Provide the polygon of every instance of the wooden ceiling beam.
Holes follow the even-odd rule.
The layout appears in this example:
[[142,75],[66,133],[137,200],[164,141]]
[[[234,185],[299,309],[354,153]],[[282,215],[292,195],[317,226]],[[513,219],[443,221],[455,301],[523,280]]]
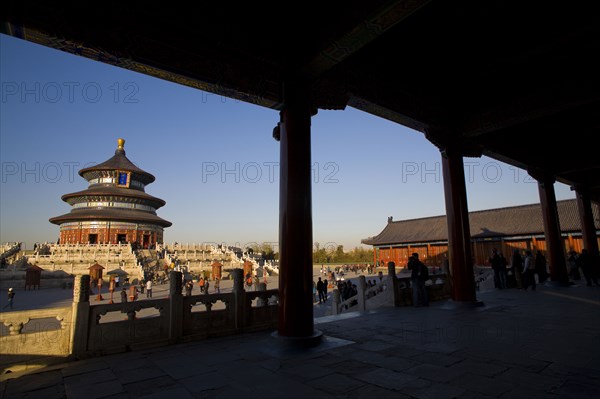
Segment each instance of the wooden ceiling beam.
[[430,2],[430,0],[396,0],[379,8],[372,13],[368,15],[358,24],[328,43],[321,49],[317,55],[300,68],[299,73],[304,76],[310,79],[314,79],[319,77],[382,35],[396,25]]

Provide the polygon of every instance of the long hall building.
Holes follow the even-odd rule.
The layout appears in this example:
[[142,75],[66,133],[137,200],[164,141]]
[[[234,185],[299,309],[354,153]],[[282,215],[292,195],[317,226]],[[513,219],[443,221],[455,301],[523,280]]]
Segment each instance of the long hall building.
[[145,248],[163,242],[163,229],[173,224],[157,216],[156,210],[167,203],[163,200],[145,193],[145,187],[155,181],[155,176],[135,166],[126,156],[123,139],[118,139],[118,146],[113,157],[102,163],[79,171],[79,175],[90,183],[86,190],[63,195],[61,199],[73,207],[70,212],[50,219],[50,222],[60,226],[60,244],[76,244],[135,243]]
[[[497,248],[509,260],[514,249],[525,250],[525,249],[546,251],[541,204],[526,205],[469,212],[472,253],[475,265],[486,265],[493,248]],[[447,219],[445,215],[415,219],[396,221],[388,217],[388,223],[378,235],[361,240],[363,244],[372,245],[374,249],[374,262],[379,265],[384,265],[390,261],[394,261],[396,266],[405,267],[410,254],[416,252],[424,263],[431,266],[440,266],[448,254],[448,240]],[[583,247],[580,219],[576,200],[557,201],[558,215],[565,252],[573,250],[579,253]],[[598,204],[592,206],[597,239],[600,232],[600,210]]]

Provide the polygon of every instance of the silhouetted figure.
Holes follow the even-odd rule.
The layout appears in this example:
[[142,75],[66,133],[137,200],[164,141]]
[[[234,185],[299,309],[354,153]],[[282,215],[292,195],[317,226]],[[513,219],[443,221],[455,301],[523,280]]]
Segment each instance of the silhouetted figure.
[[536,253],[535,262],[535,271],[538,275],[539,281],[540,284],[545,282],[546,281],[548,277],[547,267],[547,262],[545,257],[539,249]]
[[514,249],[511,266],[515,280],[516,287],[520,290],[523,286],[522,271],[523,264],[523,260],[518,249]]
[[503,289],[507,288],[506,279],[507,279],[506,266],[505,260],[502,259],[496,248],[493,248],[492,253],[489,259],[489,262],[494,272],[494,277],[495,287],[499,289]]
[[318,294],[319,302],[320,303],[324,302],[325,301],[323,283],[321,277],[318,277],[318,281],[316,284],[316,289]]
[[186,296],[192,296],[193,284],[192,280],[188,280],[185,284],[185,288]]
[[569,276],[574,280],[580,280],[581,276],[579,270],[579,263],[577,253],[573,250],[571,250],[567,259],[569,266]]
[[535,292],[536,287],[535,274],[534,276],[535,261],[531,251],[527,249],[523,269],[523,287],[526,291],[530,285]]
[[411,272],[411,284],[413,296],[413,306],[428,306],[429,304],[428,296],[425,283],[429,278],[429,269],[418,259],[418,253],[413,253],[411,257],[409,258],[408,267]]
[[586,280],[586,286],[592,286],[592,281],[596,286],[600,286],[598,282],[598,278],[595,272],[594,267],[592,263],[592,259],[587,249],[582,249],[581,253],[577,260],[578,265],[581,269]]

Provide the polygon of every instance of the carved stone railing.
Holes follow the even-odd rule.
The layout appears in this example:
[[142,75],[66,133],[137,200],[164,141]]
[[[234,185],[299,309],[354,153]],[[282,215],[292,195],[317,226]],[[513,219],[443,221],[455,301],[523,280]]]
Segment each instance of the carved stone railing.
[[[183,297],[183,323],[182,340],[187,341],[215,336],[234,334],[236,331],[235,314],[234,310],[235,306],[235,297],[233,293],[218,293],[216,294],[203,294]],[[196,311],[196,307],[201,308]]]
[[[384,305],[397,307],[412,305],[412,285],[410,277],[397,278],[395,273],[395,269],[392,265],[388,272],[388,276],[375,286],[367,288],[364,276],[359,276],[357,288],[358,294],[343,301],[340,300],[340,294],[338,290],[334,288],[333,295],[333,299],[332,314],[338,314],[344,311],[363,311]],[[450,297],[450,286],[448,278],[445,274],[430,275],[430,279],[426,281],[425,286],[430,301],[436,301],[446,299]]]
[[[180,272],[171,272],[169,279],[169,296],[165,299],[148,299],[122,303],[90,305],[90,275],[75,275],[72,307],[0,313],[0,318],[3,328],[0,338],[0,364],[7,369],[14,370],[26,367],[33,361],[48,364],[55,359],[80,358],[115,353],[206,338],[267,329],[276,327],[279,293],[277,289],[267,290],[265,284],[260,284],[258,291],[246,292],[243,287],[243,271],[235,268],[232,272],[234,279],[233,292],[182,296],[182,276]],[[41,319],[34,327],[27,330],[28,322]],[[45,356],[53,359],[40,359]]]
[[[88,321],[88,337],[85,355],[95,355],[122,352],[132,350],[150,345],[154,346],[162,344],[166,345],[169,341],[169,324],[170,318],[169,299],[148,299],[148,300],[120,303],[97,305],[90,306]],[[156,309],[156,315],[149,317],[137,317],[143,309]],[[105,323],[104,318],[108,319]]]
[[389,280],[385,279],[381,280],[380,284],[370,287],[367,286],[365,276],[360,275],[358,279],[357,290],[357,294],[342,301],[341,300],[339,291],[336,287],[333,292],[333,299],[332,314],[338,314],[344,311],[355,310],[362,311],[380,306],[383,304],[390,301],[381,300],[382,296],[388,290]]
[[279,296],[279,289],[266,290],[266,285],[263,283],[259,283],[259,291],[245,292],[245,306],[244,313],[245,317],[244,328],[245,331],[254,331],[277,327]]
[[2,249],[0,251],[0,260],[4,260],[4,264],[10,258],[21,250],[21,243],[9,243],[2,245]]
[[[397,278],[395,272],[395,267],[391,261],[392,265],[388,267],[388,280],[393,280],[393,305],[396,307],[413,305],[412,284],[410,277]],[[449,277],[445,274],[430,274],[428,279],[425,283],[425,287],[430,302],[442,300],[450,298],[450,286]]]
[[72,324],[72,311],[71,307],[40,309],[24,311],[0,313],[0,323],[4,332],[0,337],[0,370],[2,374],[7,370],[16,371],[36,368],[41,364],[45,365],[65,360],[70,353],[70,340]]

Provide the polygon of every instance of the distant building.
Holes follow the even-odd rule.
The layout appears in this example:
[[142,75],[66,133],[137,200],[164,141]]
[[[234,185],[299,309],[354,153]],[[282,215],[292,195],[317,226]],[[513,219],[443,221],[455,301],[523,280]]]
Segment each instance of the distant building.
[[125,140],[119,139],[115,155],[103,163],[79,171],[79,175],[89,182],[89,187],[85,190],[64,195],[61,199],[73,207],[69,213],[51,218],[50,222],[60,226],[60,244],[87,243],[93,244],[108,243],[136,243],[143,247],[147,247],[163,241],[163,229],[173,224],[157,216],[156,210],[166,204],[163,200],[145,193],[145,187],[156,179],[153,175],[135,166],[126,156],[124,148]]
[[[470,212],[469,217],[473,257],[476,265],[485,265],[493,248],[497,248],[509,260],[514,249],[526,250],[525,249],[546,251],[541,204],[526,205]],[[361,240],[363,244],[372,245],[374,249],[374,262],[384,265],[391,260],[398,266],[406,266],[410,253],[419,252],[419,258],[428,265],[437,266],[441,265],[448,252],[447,220],[445,215],[400,221],[394,221],[390,217],[386,226],[378,235]],[[572,249],[578,252],[582,250],[581,227],[577,204],[575,199],[569,200],[557,201],[559,219],[566,252]],[[592,204],[597,236],[600,231],[600,207],[596,204]]]

